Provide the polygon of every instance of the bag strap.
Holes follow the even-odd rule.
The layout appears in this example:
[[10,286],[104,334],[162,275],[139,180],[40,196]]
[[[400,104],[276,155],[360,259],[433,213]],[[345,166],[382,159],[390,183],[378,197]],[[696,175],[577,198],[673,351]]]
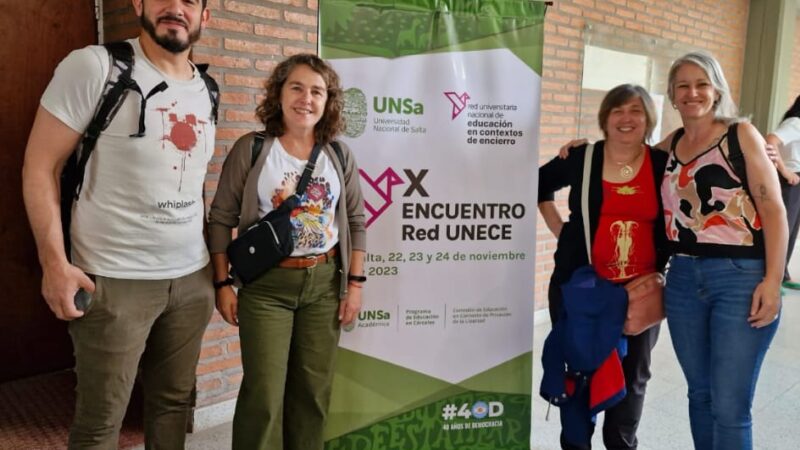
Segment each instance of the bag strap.
[[729,126],[727,133],[728,147],[728,160],[734,172],[740,179],[744,188],[749,195],[749,186],[747,178],[746,166],[743,154],[738,137],[738,123],[734,123]]
[[[310,180],[311,175],[315,168],[317,160],[321,151],[322,146],[315,144],[312,150],[311,154],[296,188],[295,195],[300,196],[304,193]],[[265,131],[260,131],[255,133],[254,140],[251,149],[251,168],[254,166],[262,150],[265,138]]]
[[331,144],[338,159],[342,168],[342,169],[344,173],[345,167],[345,162],[343,152],[340,143],[336,141],[332,141]]
[[594,148],[594,143],[587,144],[583,167],[583,177],[581,191],[581,207],[584,229],[584,234],[588,260],[590,265],[592,263],[591,252],[590,226],[589,222],[588,199],[591,172],[591,168]]
[[201,79],[205,82],[207,93],[208,93],[212,108],[211,114],[214,124],[217,124],[220,99],[220,93],[218,85],[215,79],[210,75],[207,72],[209,64],[197,64],[194,66],[198,69]]
[[109,59],[109,68],[98,103],[90,122],[84,131],[80,141],[66,162],[60,176],[60,197],[61,219],[65,250],[68,259],[71,259],[71,244],[70,240],[71,210],[73,203],[79,199],[85,175],[85,170],[89,159],[95,148],[101,132],[106,129],[118,111],[128,91],[135,83],[131,77],[134,66],[134,52],[132,46],[127,42],[104,43]]
[[684,134],[686,130],[682,127],[675,131],[675,132],[670,143],[670,153],[674,154],[676,149],[677,144],[678,142]]
[[[80,154],[73,153],[75,160],[71,167],[73,179],[73,185],[65,187],[70,190],[76,201],[79,197],[83,183],[86,167],[88,160],[95,148],[98,139],[102,131],[106,129],[118,111],[127,90],[131,89],[136,84],[131,77],[134,65],[133,48],[128,42],[115,42],[103,44],[110,57],[109,75],[104,88],[102,97],[91,121],[84,132],[80,145]],[[115,78],[115,73],[120,73]]]
[[[286,210],[290,210],[296,207],[301,197],[304,193],[309,183],[317,161],[322,149],[322,145],[315,144],[298,183],[294,194],[286,198],[282,202],[275,210],[281,209]],[[258,151],[254,140],[253,149],[253,165],[260,152],[261,145],[258,146]],[[258,221],[261,222],[265,221],[270,214],[267,214]],[[263,143],[263,137],[257,133],[256,140],[260,137]]]
[[264,143],[265,137],[265,132],[261,131],[255,133],[254,140],[252,144],[251,151],[251,168],[254,166],[261,152]]
[[295,194],[298,198],[303,195],[305,191],[310,180],[312,174],[316,166],[316,162],[321,152],[322,146],[318,144],[315,144],[312,150],[311,154],[296,188]]

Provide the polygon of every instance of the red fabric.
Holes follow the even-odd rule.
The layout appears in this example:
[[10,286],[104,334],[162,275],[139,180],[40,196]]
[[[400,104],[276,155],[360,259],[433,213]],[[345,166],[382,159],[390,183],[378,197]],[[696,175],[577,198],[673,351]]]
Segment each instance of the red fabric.
[[592,261],[598,275],[615,282],[622,282],[641,274],[655,271],[656,255],[654,241],[654,223],[658,214],[658,201],[651,167],[649,151],[645,151],[644,160],[639,171],[633,179],[624,183],[614,183],[603,180],[603,199],[597,231],[595,235],[592,251]]
[[575,391],[575,380],[569,377],[565,377],[565,393],[570,397],[574,395]]
[[621,361],[616,348],[595,372],[592,377],[590,384],[590,389],[589,404],[590,410],[594,410],[605,403],[623,394],[625,390],[625,384],[624,373],[622,367]]

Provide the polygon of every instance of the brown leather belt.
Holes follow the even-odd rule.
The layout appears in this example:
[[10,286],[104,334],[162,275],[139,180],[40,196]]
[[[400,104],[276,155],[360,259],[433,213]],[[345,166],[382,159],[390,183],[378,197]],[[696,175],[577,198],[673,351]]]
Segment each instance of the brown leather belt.
[[278,263],[278,267],[285,268],[292,268],[297,269],[310,268],[314,267],[318,264],[332,261],[337,253],[337,248],[335,247],[325,253],[317,255],[312,255],[297,257],[289,257],[285,258]]

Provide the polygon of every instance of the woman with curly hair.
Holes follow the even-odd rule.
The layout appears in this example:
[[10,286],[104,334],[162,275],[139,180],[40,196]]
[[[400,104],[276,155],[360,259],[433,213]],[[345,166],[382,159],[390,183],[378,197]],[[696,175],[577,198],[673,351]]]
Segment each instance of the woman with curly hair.
[[[266,84],[266,96],[255,112],[265,127],[262,149],[253,146],[257,133],[250,133],[237,140],[223,166],[216,195],[209,214],[210,250],[214,267],[217,309],[228,323],[239,326],[244,376],[237,402],[233,425],[233,449],[323,449],[322,435],[330,398],[334,362],[341,326],[352,322],[360,310],[366,235],[362,196],[355,158],[344,144],[331,145],[344,127],[342,115],[343,99],[339,78],[330,66],[315,55],[301,54],[290,57],[277,66]],[[298,182],[316,145],[323,146],[306,189],[291,215],[294,243],[293,253],[259,278],[245,285],[228,276],[229,266],[225,251],[236,227],[240,234],[294,193]],[[231,287],[240,284],[238,293]]]

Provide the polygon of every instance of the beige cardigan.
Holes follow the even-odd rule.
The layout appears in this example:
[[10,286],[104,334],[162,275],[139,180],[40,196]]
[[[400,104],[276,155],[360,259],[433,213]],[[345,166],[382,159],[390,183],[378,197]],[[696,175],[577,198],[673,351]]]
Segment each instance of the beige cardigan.
[[[255,133],[251,132],[238,139],[224,162],[216,194],[209,213],[209,253],[224,253],[232,238],[232,228],[237,227],[238,233],[242,233],[259,219],[257,186],[259,177],[275,138],[267,136],[257,160],[251,169],[252,147]],[[344,171],[331,145],[326,145],[323,149],[336,169],[342,189],[334,217],[337,222],[339,237],[339,250],[342,266],[340,298],[344,298],[347,293],[347,277],[349,270],[351,251],[356,250],[366,251],[366,235],[365,218],[359,173],[352,153],[346,145],[340,142],[345,164]]]

